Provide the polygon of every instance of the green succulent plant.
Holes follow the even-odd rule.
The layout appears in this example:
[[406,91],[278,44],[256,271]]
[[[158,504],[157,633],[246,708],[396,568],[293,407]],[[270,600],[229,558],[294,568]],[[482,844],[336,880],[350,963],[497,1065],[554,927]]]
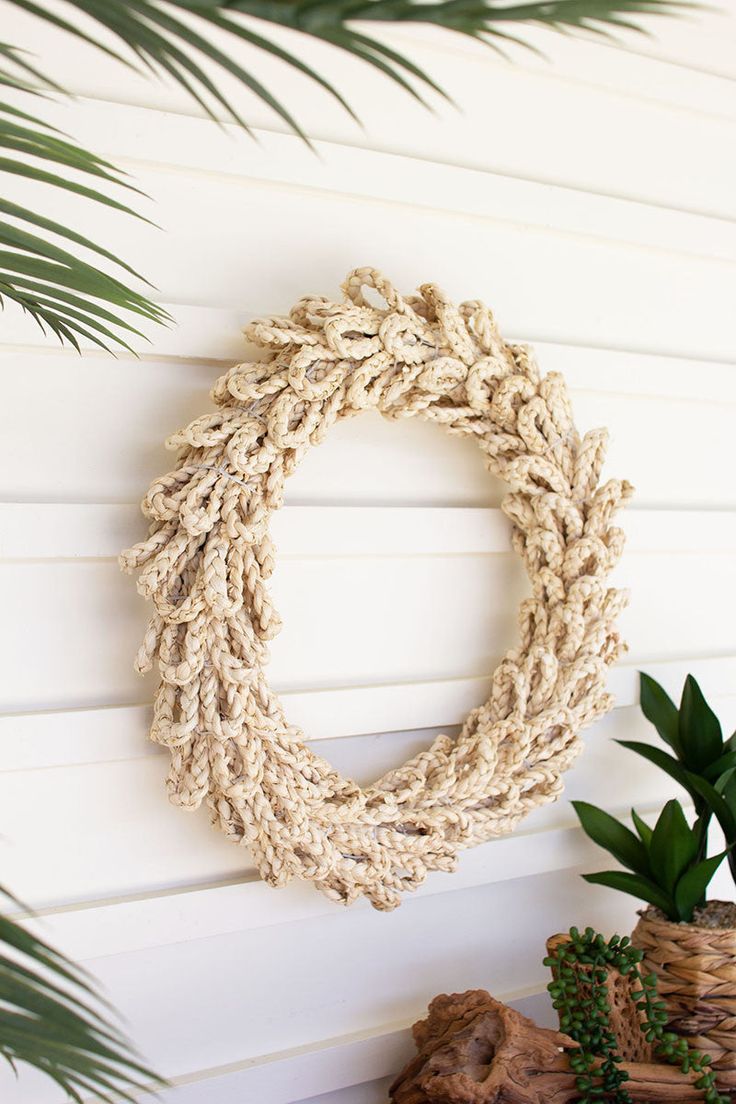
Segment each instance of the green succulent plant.
[[[344,96],[320,73],[260,32],[269,25],[288,27],[338,48],[378,70],[421,102],[426,91],[445,95],[432,77],[403,54],[366,31],[366,27],[395,23],[429,24],[483,41],[496,48],[519,40],[512,29],[525,23],[560,31],[584,31],[605,35],[616,29],[636,28],[633,16],[678,13],[694,6],[679,0],[560,0],[511,4],[490,0],[309,0],[68,0],[51,8],[41,0],[5,0],[18,9],[104,52],[111,63],[122,63],[150,75],[164,75],[173,80],[213,118],[228,118],[248,129],[240,113],[218,86],[216,75],[228,75],[270,107],[288,128],[308,141],[291,109],[211,37],[213,32],[226,32],[234,42],[268,54],[315,81],[355,118]],[[149,297],[150,286],[122,259],[74,229],[36,212],[27,202],[0,201],[0,305],[13,301],[42,327],[77,349],[81,338],[103,348],[131,348],[129,342],[142,336],[141,323],[170,323],[169,314]],[[65,91],[33,62],[28,50],[0,41],[0,84],[6,92],[0,100],[0,173],[69,192],[128,216],[137,214],[129,204],[137,191],[121,171],[51,127],[35,110],[45,97]],[[94,24],[103,32],[105,45],[96,37]],[[130,284],[130,277],[139,279],[139,290]]]
[[[646,759],[672,777],[692,799],[695,817],[691,826],[679,801],[667,801],[653,829],[632,808],[631,816],[635,832],[600,808],[579,800],[572,803],[585,833],[627,869],[583,875],[587,881],[626,892],[661,909],[670,920],[690,923],[695,908],[704,904],[707,887],[725,856],[736,881],[736,733],[724,741],[721,725],[692,674],[687,676],[678,708],[655,680],[642,672],[640,676],[640,707],[669,750],[638,741],[616,741],[623,747]],[[726,849],[707,858],[709,831],[714,816],[719,823],[725,839]]]
[[688,674],[683,687],[679,708],[675,705],[661,686],[654,679],[641,672],[640,677],[640,702],[642,711],[671,751],[637,741],[618,741],[622,746],[634,752],[666,772],[688,793],[694,804],[700,836],[700,856],[706,853],[708,832],[713,815],[717,819],[723,831],[728,849],[728,860],[732,875],[736,882],[736,853],[733,849],[736,844],[736,733],[724,740],[720,722],[706,700],[695,678]]
[[614,970],[633,981],[632,998],[639,1009],[641,1030],[660,1060],[679,1067],[683,1074],[696,1074],[695,1087],[701,1090],[705,1104],[728,1104],[728,1098],[720,1096],[709,1056],[688,1045],[687,1040],[667,1030],[668,1015],[665,1003],[658,995],[656,975],[642,973],[643,952],[631,946],[629,938],[615,935],[608,940],[588,927],[583,934],[576,928],[570,928],[569,940],[561,941],[543,963],[553,971],[548,990],[560,1020],[560,1029],[579,1045],[569,1052],[570,1067],[575,1074],[580,1104],[600,1104],[601,1099],[613,1104],[633,1104],[626,1087],[628,1073],[621,1067],[622,1060],[610,1021],[611,1006],[607,985],[610,971]]
[[625,892],[658,907],[670,920],[690,923],[695,908],[704,902],[707,887],[724,857],[725,851],[710,858],[699,859],[700,833],[698,827],[689,826],[681,805],[677,800],[670,800],[664,807],[653,829],[632,810],[636,834],[603,810],[581,801],[572,802],[585,833],[626,867],[626,871],[613,870],[583,875],[586,881]]

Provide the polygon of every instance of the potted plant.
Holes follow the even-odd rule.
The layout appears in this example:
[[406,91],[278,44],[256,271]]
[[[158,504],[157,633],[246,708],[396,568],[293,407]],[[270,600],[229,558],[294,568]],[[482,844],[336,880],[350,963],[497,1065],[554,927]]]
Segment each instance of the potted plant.
[[[646,902],[632,936],[633,945],[643,951],[645,972],[656,976],[659,992],[666,1005],[669,1029],[710,1055],[721,1089],[736,1088],[736,903],[705,899],[709,883],[725,858],[736,882],[736,733],[725,741],[718,720],[692,676],[687,677],[678,709],[655,679],[640,674],[640,705],[645,716],[655,727],[666,748],[633,741],[617,741],[671,775],[692,801],[693,817],[690,823],[679,800],[668,801],[652,827],[632,809],[633,830],[602,810],[585,802],[572,802],[585,833],[626,868],[583,875],[587,881],[626,892]],[[715,817],[725,837],[725,849],[709,855],[709,830]]]

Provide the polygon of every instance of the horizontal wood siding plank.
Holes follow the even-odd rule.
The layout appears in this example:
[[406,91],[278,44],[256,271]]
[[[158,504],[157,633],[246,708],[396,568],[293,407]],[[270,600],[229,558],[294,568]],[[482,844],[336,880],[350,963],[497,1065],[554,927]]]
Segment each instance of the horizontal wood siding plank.
[[[544,341],[527,326],[523,331],[506,333],[507,340],[532,344],[543,370],[563,372],[571,390],[591,390],[605,393],[675,399],[682,398],[732,404],[736,402],[736,387],[731,356],[722,362],[713,359],[699,360],[680,355],[648,353],[617,347],[608,349],[593,345],[573,345]],[[122,364],[141,397],[145,394],[146,386],[172,360],[178,361],[183,369],[175,377],[181,381],[192,368],[199,372],[204,399],[213,381],[233,363],[244,360],[254,349],[245,343],[241,330],[253,316],[243,308],[209,307],[186,304],[163,303],[176,321],[172,327],[150,327],[141,323],[151,342],[140,346],[140,355],[133,359],[121,354],[114,360],[80,336],[85,364],[98,380],[116,364]],[[11,312],[5,317],[0,346],[1,364],[25,364],[31,372],[40,373],[43,390],[49,386],[46,378],[52,370],[63,372],[80,359],[74,350],[59,347],[57,340],[42,332],[26,315]],[[170,399],[177,397],[172,387]]]
[[359,1084],[336,1089],[310,1098],[308,1102],[303,1100],[300,1104],[385,1104],[391,1084],[395,1078],[396,1071],[404,1067],[396,1063],[392,1068],[392,1073],[388,1077],[365,1081]]
[[[211,827],[205,810],[189,815],[168,803],[163,783],[167,767],[164,756],[139,758],[0,773],[0,800],[3,809],[4,836],[0,848],[5,879],[22,899],[39,908],[65,907],[98,899],[162,894],[174,890],[196,891],[222,881],[251,879],[254,872],[246,849],[229,844]],[[673,795],[674,783],[648,763],[636,761],[612,742],[616,739],[657,739],[636,707],[622,707],[583,734],[584,751],[566,777],[566,799],[540,809],[524,822],[522,833],[462,856],[459,876],[433,875],[429,884],[452,892],[467,869],[473,881],[494,880],[491,872],[501,864],[499,877],[509,877],[515,860],[505,863],[503,856],[525,852],[524,862],[553,862],[552,854],[535,841],[520,842],[524,834],[573,826],[575,818],[566,800],[578,797],[617,809],[634,804],[646,808]],[[341,738],[318,747],[337,770],[364,785],[429,746],[438,729]],[[293,885],[277,893],[258,883],[248,890],[250,905],[234,907],[238,923],[256,923],[261,907],[267,923],[289,921],[301,907],[331,909],[310,887]],[[711,696],[728,731],[736,721],[736,697]],[[180,895],[172,907],[187,905]]]
[[[106,246],[151,279],[163,301],[240,309],[260,314],[282,311],[311,289],[334,295],[345,274],[358,265],[374,264],[404,290],[428,281],[439,282],[454,299],[480,298],[492,305],[504,333],[528,330],[546,341],[625,348],[697,358],[731,359],[734,347],[728,321],[736,279],[736,264],[724,260],[561,232],[554,229],[378,201],[368,201],[347,195],[275,186],[270,182],[194,173],[187,177],[145,164],[135,175],[140,187],[155,200],[167,235],[141,220],[112,219],[104,229]],[[80,197],[63,194],[38,198],[41,209],[60,221],[80,218]],[[263,267],[254,281],[254,258],[292,255],[290,264]],[[6,185],[9,200],[28,202],[27,183]],[[207,211],[206,220],[192,219],[192,210]],[[329,248],[325,248],[325,227],[329,227]]]
[[192,172],[201,172],[358,197],[373,202],[377,200],[487,219],[594,238],[736,261],[736,224],[719,219],[534,181],[394,154],[327,142],[316,143],[317,158],[296,135],[260,134],[258,144],[246,138],[236,126],[213,127],[209,120],[100,101],[86,100],[49,104],[50,119],[61,129],[74,131],[86,145],[116,160],[123,159],[134,174],[144,164]]
[[[283,629],[271,645],[270,679],[278,691],[298,691],[487,677],[516,636],[517,610],[529,587],[521,562],[510,552],[486,556],[390,556],[378,565],[369,557],[287,557],[278,558],[270,592],[283,620]],[[0,595],[6,619],[16,628],[0,640],[0,661],[6,674],[0,692],[0,712],[22,712],[144,703],[153,699],[155,680],[152,674],[141,680],[132,665],[151,610],[113,560],[0,561]],[[630,602],[620,621],[633,663],[736,654],[736,594],[732,585],[736,557],[733,552],[685,550],[673,555],[657,549],[647,552],[630,550],[611,576],[614,584],[631,590]]]
[[[189,941],[251,929],[310,919],[336,911],[308,885],[293,885],[277,892],[255,878],[243,881],[132,899],[93,902],[80,906],[47,910],[33,923],[34,929],[76,958],[93,959],[171,943],[173,930],[177,941]],[[578,828],[569,827],[518,833],[461,855],[460,869],[451,878],[432,875],[417,892],[419,898],[441,892],[455,892],[469,887],[576,867],[583,863],[594,864],[599,860],[594,847]],[[371,906],[364,903],[354,906],[359,912]]]
[[[313,1094],[301,1104],[384,1104],[389,1084],[413,1053],[410,1024],[401,1022],[323,1040],[313,1045],[293,1048],[173,1078],[171,1088],[156,1094],[163,1104],[201,1104],[205,1100],[219,1104],[243,1104],[244,1100],[262,1100],[272,1104],[297,1104],[297,1098],[306,1091]],[[525,1015],[533,1017],[540,1025],[553,1026],[553,1012],[545,989],[536,987],[522,992],[516,990],[498,997]],[[55,1104],[58,1099],[54,1089],[32,1069],[23,1078],[23,1104]],[[134,1100],[151,1099],[144,1094],[132,1093]],[[7,1104],[14,1104],[20,1097],[11,1095]],[[325,1088],[331,1089],[325,1096],[320,1091]],[[0,1084],[5,1086],[0,1070]]]
[[[350,97],[364,124],[363,131],[317,86],[253,49],[238,49],[229,36],[222,39],[223,50],[250,66],[271,88],[279,88],[311,137],[481,168],[516,177],[539,178],[568,186],[722,214],[733,214],[733,190],[729,155],[729,84],[707,74],[684,72],[681,85],[678,69],[608,51],[597,65],[598,46],[589,47],[585,66],[565,66],[565,44],[551,33],[540,36],[547,64],[537,65],[524,50],[513,50],[513,65],[479,51],[459,50],[452,36],[430,35],[422,42],[414,29],[405,47],[410,57],[432,74],[463,109],[461,113],[434,97],[435,113],[428,112],[366,64],[357,69],[353,57],[284,29],[269,27],[269,35],[334,80]],[[85,96],[168,109],[177,114],[202,114],[193,102],[170,84],[148,81],[109,62],[73,39],[58,50],[58,33],[13,13],[10,20],[19,41],[29,37],[35,51],[68,88]],[[270,110],[218,73],[218,83],[228,91],[253,126],[281,132],[286,127]],[[710,30],[715,57],[729,54],[720,30]],[[390,30],[370,29],[401,46],[406,42]],[[662,20],[654,23],[655,34],[676,33]],[[685,166],[681,158],[683,148],[689,152]],[[488,105],[504,105],[490,113]]]
[[[500,509],[448,507],[286,506],[274,514],[270,529],[280,558],[322,557],[326,558],[458,555],[469,556],[510,553],[511,524]],[[121,550],[144,538],[147,524],[137,505],[28,503],[0,502],[0,560],[117,559]],[[628,553],[736,553],[736,512],[692,510],[627,510],[618,521],[626,533]]]
[[148,1056],[165,1075],[181,1077],[233,1063],[243,1063],[295,1047],[309,1048],[329,1038],[380,1029],[385,1023],[408,1023],[424,1013],[429,999],[437,993],[482,986],[498,994],[541,987],[547,979],[542,961],[545,936],[584,921],[597,928],[631,927],[636,903],[597,886],[587,890],[583,906],[577,898],[578,873],[571,869],[411,899],[390,915],[368,909],[332,910],[326,915],[190,941],[174,942],[93,960],[94,971]]
[[[490,677],[483,678],[360,686],[302,692],[285,692],[280,695],[290,720],[309,734],[311,742],[351,736],[405,731],[460,724],[469,711],[485,699],[490,691]],[[1,771],[28,770],[88,763],[115,762],[164,752],[147,739],[152,714],[149,705],[0,715]],[[673,697],[677,696],[688,672],[694,674],[708,695],[727,696],[736,685],[736,656],[646,663],[646,670],[666,687]],[[635,665],[619,664],[609,673],[609,688],[619,709],[631,706],[638,701],[638,672]]]
[[[116,360],[39,352],[24,354],[0,351],[0,368],[6,375],[6,400],[0,410],[0,499],[11,501],[129,503],[140,501],[151,479],[175,466],[175,457],[162,448],[166,436],[213,407],[207,393],[223,368],[194,362]],[[608,425],[611,441],[607,471],[636,483],[636,508],[736,507],[736,488],[728,465],[712,463],[713,442],[730,439],[736,399],[736,372],[729,366],[642,358],[582,350],[545,349],[543,367],[563,371],[569,380],[578,429]],[[287,504],[499,506],[505,486],[485,472],[480,452],[472,442],[449,437],[432,425],[409,418],[397,426],[369,413],[334,426],[326,441],[308,455],[287,485]],[[34,409],[30,430],[18,412]],[[672,377],[673,397],[667,395],[667,377]]]

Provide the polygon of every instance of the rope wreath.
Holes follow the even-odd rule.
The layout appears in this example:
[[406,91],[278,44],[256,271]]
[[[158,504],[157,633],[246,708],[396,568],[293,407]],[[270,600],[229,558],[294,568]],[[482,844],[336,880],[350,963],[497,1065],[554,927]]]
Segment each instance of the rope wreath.
[[[232,840],[249,846],[264,880],[279,887],[295,876],[312,881],[332,899],[348,904],[364,894],[377,909],[391,909],[432,870],[452,871],[458,850],[509,832],[527,812],[560,796],[563,774],[580,749],[579,730],[612,708],[605,686],[606,669],[624,649],[614,624],[627,595],[604,585],[623,548],[623,533],[611,525],[612,514],[632,493],[629,484],[615,479],[598,486],[608,435],[600,428],[578,436],[561,375],[540,376],[529,347],[502,342],[490,311],[477,300],[454,306],[435,285],[422,285],[419,296],[403,297],[375,269],[361,268],[346,277],[344,301],[302,297],[287,317],[266,317],[247,326],[246,337],[267,351],[263,360],[235,366],[216,382],[212,395],[218,411],[198,418],[166,443],[181,452],[177,469],[153,482],[141,508],[152,521],[149,538],[120,556],[124,571],[141,570],[137,589],[156,606],[135,665],[142,674],[158,659],[161,677],[151,737],[171,750],[170,800],[190,810],[206,801],[213,822]],[[458,736],[439,735],[432,746],[363,791],[308,748],[266,680],[267,642],[281,627],[266,586],[274,564],[269,518],[282,504],[285,481],[311,446],[321,443],[334,422],[371,408],[392,420],[419,416],[478,443],[490,471],[511,485],[502,507],[513,523],[513,544],[529,574],[533,595],[520,606],[520,644],[508,652],[493,676],[491,698],[471,712]],[[374,307],[363,295],[367,286],[386,303]]]

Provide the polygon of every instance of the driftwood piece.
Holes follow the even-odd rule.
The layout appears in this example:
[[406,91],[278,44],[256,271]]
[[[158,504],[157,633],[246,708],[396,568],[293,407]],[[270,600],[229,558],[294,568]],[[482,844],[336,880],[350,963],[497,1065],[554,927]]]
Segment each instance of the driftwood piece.
[[[472,990],[465,993],[438,996],[430,1004],[428,1017],[414,1025],[413,1032],[418,1053],[390,1087],[389,1094],[394,1104],[570,1104],[580,1097],[564,1048],[575,1044],[559,1032],[537,1027],[531,1020],[495,1000],[485,990]],[[694,1079],[667,1065],[651,1063],[623,1063],[630,1077],[627,1088],[635,1104],[700,1104],[703,1095],[693,1086]]]

